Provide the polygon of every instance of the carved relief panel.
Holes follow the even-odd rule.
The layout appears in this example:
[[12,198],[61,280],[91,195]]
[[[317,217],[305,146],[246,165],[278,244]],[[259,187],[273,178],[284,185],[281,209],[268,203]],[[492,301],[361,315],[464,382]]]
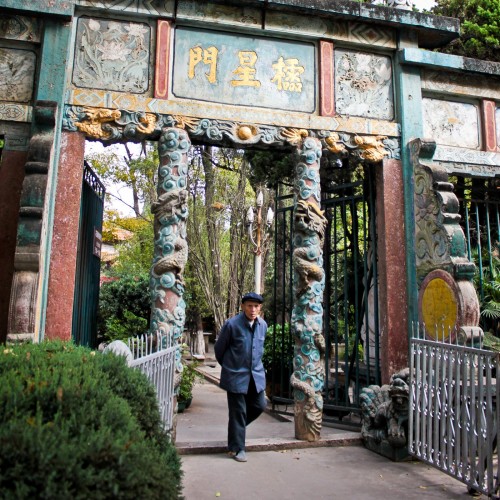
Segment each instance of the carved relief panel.
[[481,144],[480,135],[480,130],[479,111],[476,105],[469,103],[448,101],[444,100],[429,98],[423,98],[424,137],[432,137],[438,144],[442,145],[472,149],[480,149]]
[[72,83],[78,87],[103,89],[108,90],[135,93],[145,93],[149,87],[150,46],[151,30],[149,24],[141,23],[123,22],[89,18],[80,18],[78,22]]
[[390,120],[394,118],[393,88],[392,79],[392,66],[390,57],[352,51],[338,48],[335,52],[335,69],[336,79],[335,84],[336,110],[338,114],[349,115]]
[[38,43],[40,42],[41,34],[42,22],[40,18],[38,18],[14,15],[11,16],[2,14],[2,18],[0,20],[0,38],[27,42]]
[[36,54],[28,50],[23,50],[0,48],[0,101],[5,101],[27,103],[32,99],[36,65]]

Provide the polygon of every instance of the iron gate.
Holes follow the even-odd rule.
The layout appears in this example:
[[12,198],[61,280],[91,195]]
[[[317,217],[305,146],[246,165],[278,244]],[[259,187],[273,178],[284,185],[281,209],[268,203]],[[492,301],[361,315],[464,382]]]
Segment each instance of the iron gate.
[[[324,420],[358,426],[361,421],[355,416],[360,414],[359,394],[364,386],[380,383],[378,316],[377,259],[375,216],[374,184],[370,168],[359,166],[354,169],[343,169],[338,171],[339,175],[322,188],[322,204],[328,223],[325,233],[324,252],[325,285],[324,300],[324,332],[327,349],[325,361]],[[264,359],[268,382],[267,392],[275,411],[288,412],[288,406],[294,402],[289,383],[292,367],[294,341],[290,327],[291,312],[293,308],[293,196],[282,185],[277,192],[274,250],[274,302]]]
[[84,166],[82,188],[78,245],[75,281],[72,332],[72,337],[76,344],[92,347],[96,347],[97,339],[97,316],[99,293],[100,265],[100,256],[102,240],[102,226],[105,188],[89,165],[85,162]]
[[497,498],[500,492],[500,465],[498,461],[498,436],[500,417],[500,387],[497,382],[497,375],[500,371],[500,354],[491,350],[459,344],[457,335],[450,331],[444,336],[444,328],[431,339],[425,336],[425,326],[416,327],[410,343],[411,356],[410,379],[410,409],[408,438],[410,454],[466,484],[471,492],[476,491]]

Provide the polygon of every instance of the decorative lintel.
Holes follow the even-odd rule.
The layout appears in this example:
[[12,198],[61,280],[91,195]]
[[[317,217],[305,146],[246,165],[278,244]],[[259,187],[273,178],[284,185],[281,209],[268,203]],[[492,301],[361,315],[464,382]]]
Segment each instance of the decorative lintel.
[[324,153],[343,157],[352,156],[370,163],[376,163],[386,158],[400,159],[400,145],[397,138],[377,135],[363,135],[325,130],[316,130],[243,123],[205,118],[196,118],[183,115],[136,112],[115,109],[66,106],[64,115],[63,128],[69,131],[80,131],[90,139],[108,142],[158,140],[164,127],[175,127],[186,130],[192,141],[198,142],[203,141],[221,146],[238,147],[249,147],[290,149],[297,146],[305,137],[316,137],[321,140]]

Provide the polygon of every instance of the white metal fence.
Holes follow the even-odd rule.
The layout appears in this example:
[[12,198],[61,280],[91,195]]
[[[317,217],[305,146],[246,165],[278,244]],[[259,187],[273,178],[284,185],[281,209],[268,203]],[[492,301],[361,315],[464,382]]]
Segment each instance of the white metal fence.
[[428,340],[417,334],[422,328],[416,328],[417,335],[411,339],[411,375],[409,437],[409,453],[465,483],[470,491],[475,490],[497,499],[500,492],[500,467],[498,459],[498,430],[500,419],[500,387],[496,381],[500,370],[500,353],[477,347],[468,347],[451,340],[453,336],[450,331],[446,340]]
[[166,430],[170,431],[173,426],[174,402],[174,385],[176,345],[172,343],[171,337],[158,334],[150,334],[128,339],[128,347],[132,353],[133,359],[129,362],[129,366],[138,368],[147,375],[156,388],[157,395],[162,419]]

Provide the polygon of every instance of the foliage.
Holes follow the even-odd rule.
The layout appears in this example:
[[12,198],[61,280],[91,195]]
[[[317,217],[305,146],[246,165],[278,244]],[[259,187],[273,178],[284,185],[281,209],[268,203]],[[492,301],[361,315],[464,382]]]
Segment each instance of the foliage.
[[177,398],[179,402],[184,402],[189,400],[193,397],[192,391],[195,384],[197,378],[201,378],[201,375],[196,371],[196,367],[200,364],[197,362],[191,362],[189,363],[183,363],[183,370],[181,374],[181,380],[180,380],[178,397]]
[[248,166],[242,151],[223,148],[203,147],[195,150],[189,166],[189,207],[190,215],[187,222],[187,236],[189,247],[189,263],[187,275],[196,285],[196,289],[186,290],[186,294],[199,300],[202,296],[214,318],[215,329],[219,331],[225,320],[237,312],[241,295],[251,287],[252,249],[246,237],[244,221],[249,205],[255,202],[255,195],[248,180]]
[[[141,201],[146,209],[156,200],[156,188],[159,159],[156,145],[144,144],[141,152],[136,158],[127,144],[110,147],[105,153],[93,153],[85,156],[91,165],[106,186],[123,184],[132,190],[133,200],[133,208],[137,217],[141,216],[140,203]],[[128,205],[123,199],[119,198],[124,203]],[[123,147],[124,151],[119,150]]]
[[105,283],[101,286],[98,316],[98,332],[106,341],[119,340],[124,340],[130,337],[145,333],[148,327],[150,315],[149,275],[144,273],[137,275],[124,272],[117,280]]
[[500,62],[500,2],[496,0],[437,0],[432,12],[438,15],[459,18],[461,26],[461,37],[440,51],[458,55]]
[[266,371],[271,369],[275,364],[290,363],[293,357],[294,342],[291,335],[289,323],[270,325],[268,328],[265,340],[262,361]]
[[[490,255],[486,254],[482,256],[484,262],[488,262],[489,257],[491,257],[491,266],[482,266],[482,277],[478,271],[474,278],[474,283],[480,299],[481,323],[484,330],[490,330],[493,335],[499,335],[500,315],[500,259],[496,251]],[[477,249],[472,252],[472,259],[477,265],[479,261],[479,255]]]
[[293,154],[289,152],[272,150],[273,151],[262,151],[246,150],[244,154],[245,157],[252,167],[249,178],[252,186],[256,190],[258,185],[265,185],[272,190],[280,183],[284,182],[289,184],[293,183],[294,172],[296,161]]
[[119,253],[119,257],[110,272],[112,274],[127,274],[144,275],[149,274],[153,259],[154,243],[154,235],[152,217],[148,215],[151,219],[143,219],[142,224],[137,224],[134,232],[131,238],[117,247]]
[[127,367],[123,358],[94,352],[72,344],[47,342],[40,344],[27,344],[4,349],[0,354],[0,418],[2,422],[0,429],[0,491],[5,499],[44,498],[97,498],[178,498],[180,494],[180,461],[162,426],[154,389],[144,375]]

